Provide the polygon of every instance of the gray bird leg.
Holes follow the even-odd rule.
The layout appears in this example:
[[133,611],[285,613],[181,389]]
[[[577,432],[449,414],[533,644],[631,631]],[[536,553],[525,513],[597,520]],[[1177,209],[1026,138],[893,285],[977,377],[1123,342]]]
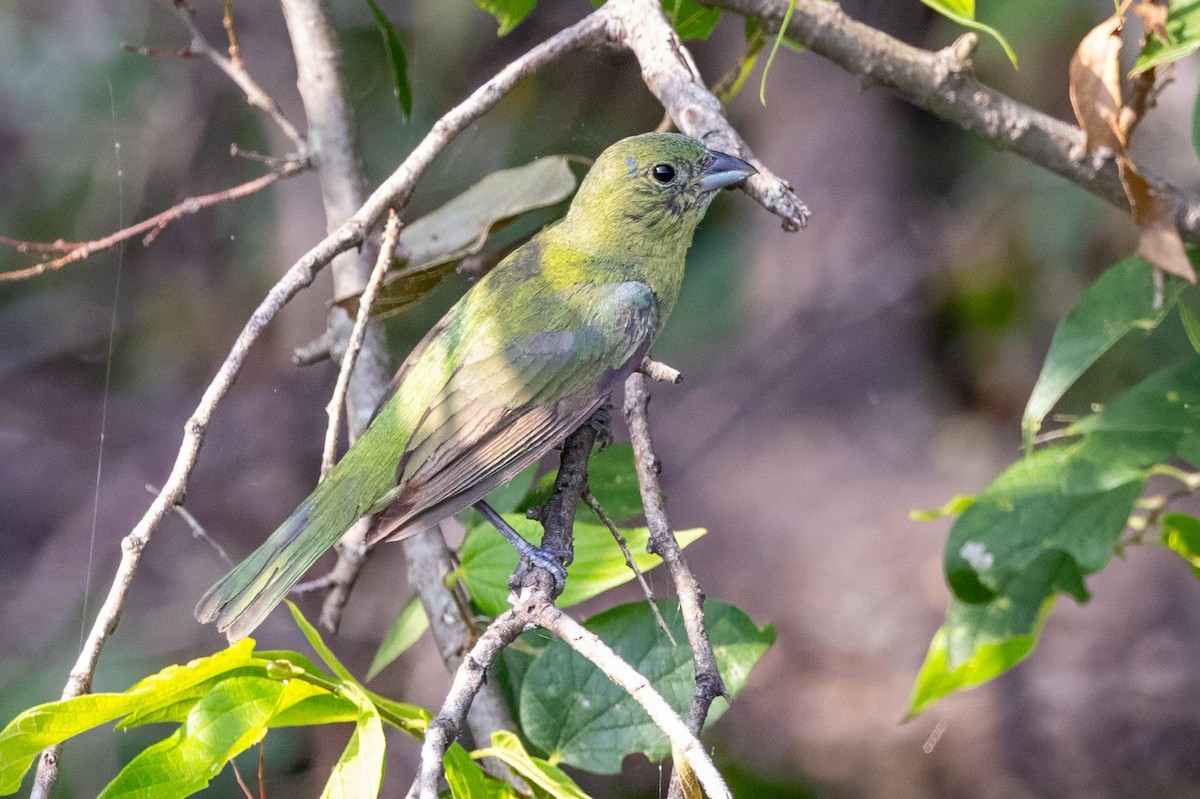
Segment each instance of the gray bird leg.
[[560,593],[565,586],[566,576],[566,569],[558,553],[537,547],[525,539],[494,509],[484,500],[478,500],[473,506],[481,515],[501,533],[522,558],[521,564],[518,568],[517,576],[523,575],[529,564],[544,568],[554,577],[556,593]]

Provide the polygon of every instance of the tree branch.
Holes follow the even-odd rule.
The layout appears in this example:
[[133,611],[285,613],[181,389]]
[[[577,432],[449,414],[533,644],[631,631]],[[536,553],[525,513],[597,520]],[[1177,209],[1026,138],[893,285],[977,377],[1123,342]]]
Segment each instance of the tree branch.
[[[702,728],[712,702],[719,696],[728,696],[704,623],[703,607],[704,595],[683,555],[667,519],[658,478],[660,463],[653,450],[648,419],[649,390],[646,374],[636,372],[626,379],[624,412],[631,439],[640,491],[650,535],[648,550],[662,558],[674,583],[691,649],[696,683],[688,713],[687,727],[694,734],[698,734]],[[678,382],[678,372],[651,360],[643,368],[646,372],[665,376],[671,382]],[[683,787],[677,771],[672,774],[668,797],[683,797]]]
[[120,243],[146,233],[143,243],[148,246],[166,226],[183,217],[221,203],[246,197],[263,189],[282,179],[290,177],[311,168],[307,161],[287,161],[274,170],[252,180],[218,192],[189,198],[151,217],[101,238],[82,242],[66,242],[61,240],[51,243],[27,242],[0,235],[0,245],[10,246],[20,251],[65,252],[63,256],[22,269],[0,272],[0,283],[28,279],[86,259],[94,254],[111,248]]
[[745,142],[724,117],[720,101],[705,85],[690,54],[663,15],[661,4],[656,0],[613,0],[600,9],[609,16],[609,36],[634,54],[640,65],[644,82],[670,115],[679,130],[713,147],[748,160],[759,171],[744,183],[743,190],[765,208],[781,218],[785,230],[793,231],[805,226],[810,215],[809,209],[795,194],[790,184],[778,177],[754,156]]
[[[1101,148],[1087,154],[1082,130],[1020,103],[980,82],[971,73],[971,58],[977,37],[967,33],[953,45],[935,52],[912,47],[847,16],[838,3],[821,0],[797,0],[786,35],[848,71],[895,90],[909,102],[978,135],[998,149],[1007,150],[1073,182],[1124,211],[1130,211],[1113,154]],[[1179,231],[1187,240],[1200,243],[1200,195],[1151,175],[1139,166],[1138,171],[1155,190],[1172,199]],[[756,19],[769,34],[778,32],[790,0],[698,0],[704,5],[726,9]]]

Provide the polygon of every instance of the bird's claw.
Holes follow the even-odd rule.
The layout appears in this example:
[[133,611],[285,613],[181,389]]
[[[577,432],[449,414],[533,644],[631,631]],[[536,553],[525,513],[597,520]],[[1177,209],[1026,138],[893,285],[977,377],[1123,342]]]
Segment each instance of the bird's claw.
[[604,402],[589,418],[587,424],[596,434],[594,445],[596,452],[605,449],[613,440],[611,429],[612,416],[610,403]]
[[511,583],[518,587],[531,568],[538,567],[549,573],[553,577],[555,589],[554,593],[556,597],[564,591],[567,574],[567,570],[564,564],[573,554],[568,550],[533,547],[523,555]]

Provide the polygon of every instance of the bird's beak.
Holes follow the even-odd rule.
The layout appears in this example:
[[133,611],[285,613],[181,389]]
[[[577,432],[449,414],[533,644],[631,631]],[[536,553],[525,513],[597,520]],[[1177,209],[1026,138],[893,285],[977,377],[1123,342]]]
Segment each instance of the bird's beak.
[[744,160],[719,151],[709,150],[707,159],[698,184],[702,192],[709,192],[732,186],[742,182],[750,176],[757,173],[756,169]]

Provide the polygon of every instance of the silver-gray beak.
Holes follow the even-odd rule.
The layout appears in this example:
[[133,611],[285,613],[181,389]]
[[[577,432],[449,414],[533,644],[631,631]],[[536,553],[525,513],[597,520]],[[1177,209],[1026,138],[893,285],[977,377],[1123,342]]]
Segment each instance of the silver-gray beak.
[[757,173],[756,169],[744,160],[725,153],[713,150],[709,150],[706,164],[702,172],[698,184],[702,192],[709,192],[732,186],[742,182],[750,176]]

